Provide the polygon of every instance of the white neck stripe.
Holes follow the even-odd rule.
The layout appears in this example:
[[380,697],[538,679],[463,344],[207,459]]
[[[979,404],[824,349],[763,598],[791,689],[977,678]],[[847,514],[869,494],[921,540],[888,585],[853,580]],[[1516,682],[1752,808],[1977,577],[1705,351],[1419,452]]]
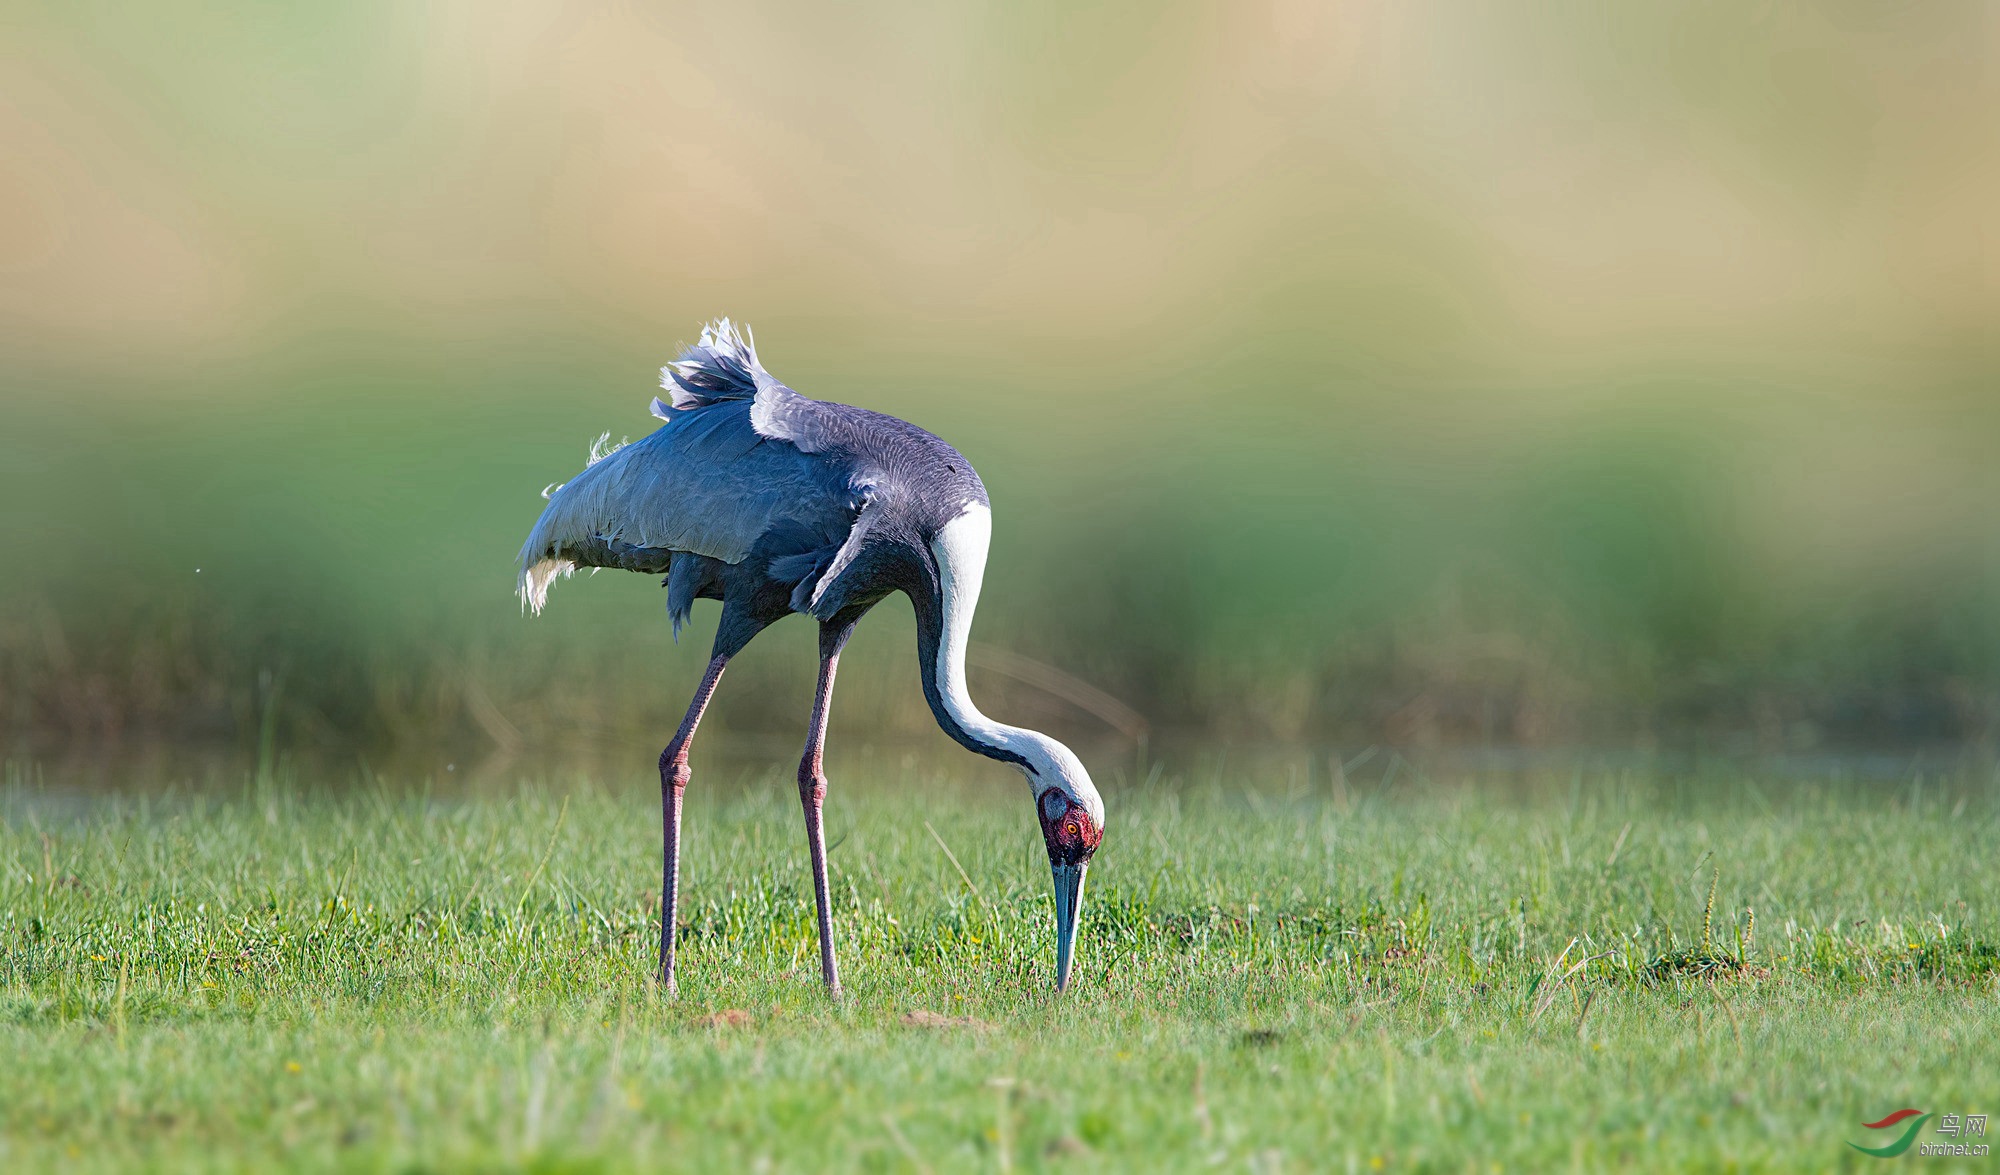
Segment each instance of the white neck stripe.
[[936,655],[936,681],[944,708],[965,733],[981,743],[1019,754],[1018,737],[1022,732],[989,719],[970,700],[966,676],[966,650],[971,625],[978,604],[991,535],[990,509],[973,501],[939,532],[932,545],[939,572],[942,629]]

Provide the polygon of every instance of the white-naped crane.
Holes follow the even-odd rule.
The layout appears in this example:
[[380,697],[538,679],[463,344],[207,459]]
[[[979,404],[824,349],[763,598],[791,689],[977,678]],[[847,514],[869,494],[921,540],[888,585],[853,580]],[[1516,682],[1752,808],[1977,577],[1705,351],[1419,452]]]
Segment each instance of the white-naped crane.
[[664,574],[669,615],[676,635],[697,599],[719,599],[722,612],[709,664],[680,726],[660,757],[664,844],[659,969],[664,988],[673,992],[680,822],[692,737],[729,660],[770,623],[796,612],[819,621],[820,670],[798,781],[813,872],[823,979],[832,995],[841,992],[832,932],[822,814],[827,785],[821,755],[838,656],[861,618],[886,595],[903,591],[915,607],[923,692],[942,730],[970,751],[1019,767],[1027,779],[1050,862],[1056,900],[1056,989],[1067,986],[1088,863],[1102,840],[1103,802],[1076,754],[1045,734],[993,721],[975,708],[966,689],[966,649],[990,542],[990,507],[986,488],[965,458],[938,437],[899,419],[864,409],[806,398],[780,383],[761,367],[750,332],[722,319],[705,327],[699,342],[661,370],[669,401],[653,400],[652,413],[664,422],[653,434],[600,456],[552,494],[521,551],[521,596],[539,614],[553,578],[586,566]]

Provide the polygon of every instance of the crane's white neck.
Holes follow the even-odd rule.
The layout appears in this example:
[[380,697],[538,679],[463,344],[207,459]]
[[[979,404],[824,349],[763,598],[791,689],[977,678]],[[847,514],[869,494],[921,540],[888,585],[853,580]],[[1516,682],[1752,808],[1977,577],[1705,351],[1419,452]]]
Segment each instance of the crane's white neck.
[[966,654],[971,626],[978,602],[991,538],[991,512],[984,504],[969,501],[961,514],[945,525],[931,543],[939,577],[941,630],[932,667],[939,704],[951,721],[973,741],[1002,753],[999,757],[1023,760],[1030,783],[1038,793],[1053,785],[1079,801],[1101,825],[1103,805],[1079,759],[1064,745],[1038,732],[1000,723],[984,715],[971,701],[966,682]]
[[971,626],[979,600],[991,536],[990,509],[975,502],[966,505],[964,512],[944,526],[931,545],[939,573],[941,633],[936,652],[936,682],[944,708],[961,729],[981,743],[1019,754],[1016,744],[1024,731],[988,719],[971,701],[967,687],[966,654]]

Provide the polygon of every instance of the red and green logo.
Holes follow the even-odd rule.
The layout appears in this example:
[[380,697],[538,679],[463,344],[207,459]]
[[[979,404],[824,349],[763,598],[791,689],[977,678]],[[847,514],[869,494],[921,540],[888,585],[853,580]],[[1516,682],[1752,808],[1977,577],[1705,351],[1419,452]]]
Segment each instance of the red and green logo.
[[1909,1149],[1922,1126],[1932,1116],[1915,1108],[1904,1108],[1888,1115],[1878,1121],[1863,1123],[1864,1127],[1873,1130],[1885,1130],[1897,1126],[1907,1120],[1913,1119],[1898,1139],[1892,1143],[1879,1147],[1870,1147],[1850,1142],[1850,1146],[1863,1153],[1882,1158],[1891,1158],[1899,1156]]

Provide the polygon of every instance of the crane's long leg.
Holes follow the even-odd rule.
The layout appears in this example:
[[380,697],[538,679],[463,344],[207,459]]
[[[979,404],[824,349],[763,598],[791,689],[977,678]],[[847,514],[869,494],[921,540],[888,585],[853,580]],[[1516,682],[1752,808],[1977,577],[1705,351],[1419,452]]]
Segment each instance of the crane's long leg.
[[728,659],[727,655],[717,655],[711,661],[677,732],[659,759],[662,786],[664,861],[662,884],[662,916],[659,960],[660,982],[669,996],[676,991],[674,972],[680,817],[684,790],[691,777],[688,762],[688,749],[700,720],[717,686]]
[[822,813],[827,784],[823,769],[823,749],[827,717],[838,660],[838,646],[827,652],[824,641],[821,665],[807,739],[797,776],[802,807],[804,812],[815,890],[817,921],[823,978],[831,996],[838,998],[841,994],[833,937]]

